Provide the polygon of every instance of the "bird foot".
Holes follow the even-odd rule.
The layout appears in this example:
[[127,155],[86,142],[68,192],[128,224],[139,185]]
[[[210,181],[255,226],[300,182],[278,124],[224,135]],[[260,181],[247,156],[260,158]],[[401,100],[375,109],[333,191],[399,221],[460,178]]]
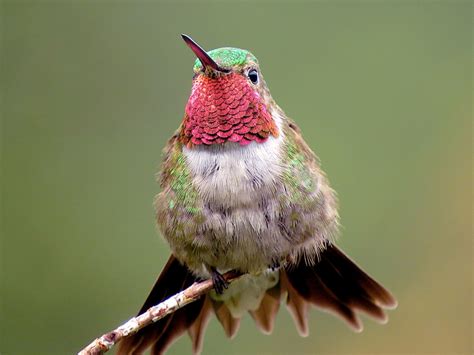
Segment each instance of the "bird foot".
[[219,295],[223,293],[225,289],[227,289],[229,284],[221,274],[213,267],[211,267],[211,277],[212,279],[215,292]]
[[270,265],[269,264],[269,268],[273,271],[274,271],[280,268],[281,267],[281,263],[279,259],[272,259],[272,261]]

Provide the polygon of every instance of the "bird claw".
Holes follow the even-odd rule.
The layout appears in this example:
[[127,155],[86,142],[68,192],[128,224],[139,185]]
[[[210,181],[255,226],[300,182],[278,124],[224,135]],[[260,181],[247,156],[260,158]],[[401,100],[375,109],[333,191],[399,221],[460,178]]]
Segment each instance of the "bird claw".
[[215,292],[219,295],[223,293],[225,289],[227,289],[229,284],[222,275],[215,268],[211,268],[211,277],[212,279]]
[[270,267],[272,271],[274,271],[280,268],[281,266],[280,260],[276,259],[272,259],[272,263],[269,265],[269,269]]

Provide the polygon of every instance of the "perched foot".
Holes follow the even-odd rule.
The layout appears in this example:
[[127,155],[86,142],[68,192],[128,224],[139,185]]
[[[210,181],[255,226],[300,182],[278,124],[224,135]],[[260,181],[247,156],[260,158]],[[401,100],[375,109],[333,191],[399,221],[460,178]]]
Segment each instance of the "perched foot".
[[278,259],[272,259],[272,263],[269,266],[270,269],[271,267],[272,271],[274,271],[280,268],[281,266],[280,260]]
[[211,267],[211,275],[215,292],[220,295],[225,291],[223,290],[228,288],[228,283],[222,275],[213,267]]

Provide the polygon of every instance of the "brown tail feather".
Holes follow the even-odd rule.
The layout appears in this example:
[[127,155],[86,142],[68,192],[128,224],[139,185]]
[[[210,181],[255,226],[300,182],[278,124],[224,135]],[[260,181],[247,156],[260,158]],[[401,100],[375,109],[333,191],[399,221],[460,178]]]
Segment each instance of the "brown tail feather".
[[286,272],[282,271],[280,273],[280,280],[281,288],[282,292],[287,292],[287,307],[295,322],[296,327],[300,336],[305,337],[309,335],[308,324],[308,309],[309,303],[305,301],[305,300],[291,284],[288,279]]
[[391,309],[396,308],[397,302],[391,293],[357,266],[353,261],[334,245],[329,245],[327,249],[322,253],[321,257],[324,257],[332,262],[341,274],[345,275],[345,280],[351,280],[365,290],[378,304],[384,308]]
[[257,310],[249,312],[255,321],[257,325],[262,332],[266,334],[270,334],[272,332],[275,318],[278,312],[280,304],[281,293],[281,289],[279,283],[276,286],[266,291],[259,307]]
[[[167,326],[162,332],[153,334],[155,341],[151,350],[151,354],[156,355],[164,354],[165,352],[172,344],[176,340],[188,330],[192,325],[194,321],[198,318],[204,303],[204,297],[185,307],[180,309],[172,314]],[[133,353],[139,353],[145,351],[147,347],[140,348],[140,350]]]
[[[298,296],[308,303],[333,312],[342,317],[356,331],[362,331],[362,324],[357,316],[355,311],[361,311],[381,322],[385,322],[387,318],[383,308],[391,308],[396,306],[396,301],[390,293],[363,271],[341,251],[335,245],[329,244],[326,249],[321,252],[320,259],[314,266],[307,266],[303,259],[298,265],[291,267],[284,271],[291,287],[288,291],[288,302],[298,327],[304,329],[304,317],[301,311],[305,306],[299,305],[300,312],[295,311],[294,299],[298,300]],[[297,292],[296,296],[293,290]]]
[[202,351],[204,335],[212,313],[212,303],[210,297],[207,295],[204,300],[204,302],[200,312],[197,318],[193,324],[189,327],[188,332],[191,338],[192,342],[192,348],[194,354],[198,354]]
[[[117,354],[138,354],[143,352],[149,347],[153,345],[152,350],[152,354],[162,354],[171,344],[174,340],[187,330],[200,315],[204,304],[204,298],[195,302],[152,324],[120,342]],[[177,293],[191,285],[195,281],[195,277],[171,255],[168,261],[144,304],[138,314],[141,314],[154,305]]]
[[240,326],[240,318],[234,318],[227,307],[223,302],[212,300],[213,308],[217,318],[221,324],[227,336],[232,339],[236,334]]

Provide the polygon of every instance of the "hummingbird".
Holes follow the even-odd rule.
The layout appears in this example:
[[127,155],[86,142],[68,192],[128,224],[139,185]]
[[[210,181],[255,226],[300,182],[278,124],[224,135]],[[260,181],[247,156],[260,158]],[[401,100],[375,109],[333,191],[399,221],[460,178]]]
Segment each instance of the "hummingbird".
[[[158,227],[171,248],[171,255],[139,313],[192,285],[196,281],[213,278],[213,290],[195,302],[184,307],[125,339],[120,344],[118,354],[139,354],[151,347],[151,354],[163,354],[178,337],[187,332],[191,336],[193,354],[202,352],[204,331],[213,313],[229,338],[236,336],[242,316],[249,313],[262,333],[271,334],[280,304],[284,303],[292,316],[297,330],[303,336],[308,336],[308,312],[311,306],[334,313],[356,331],[363,330],[357,313],[365,313],[381,323],[388,321],[385,309],[396,308],[397,302],[390,292],[360,268],[335,245],[339,227],[338,205],[335,191],[331,188],[318,158],[305,141],[297,124],[287,116],[274,100],[265,81],[257,58],[247,50],[229,47],[218,48],[207,52],[188,36],[183,34],[182,38],[197,58],[193,68],[192,88],[181,124],[166,145],[159,181],[161,189],[154,202]],[[239,271],[243,276],[228,284],[222,274],[231,270]]]

